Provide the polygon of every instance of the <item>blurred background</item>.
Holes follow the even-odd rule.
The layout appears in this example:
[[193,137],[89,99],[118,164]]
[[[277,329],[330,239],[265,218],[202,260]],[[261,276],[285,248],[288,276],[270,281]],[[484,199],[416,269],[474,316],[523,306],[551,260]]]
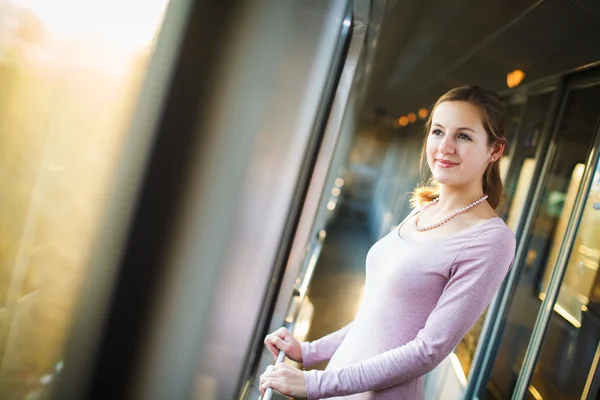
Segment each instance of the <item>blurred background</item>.
[[408,215],[410,191],[429,177],[419,166],[424,124],[436,99],[452,87],[475,83],[498,91],[506,108],[508,148],[500,162],[506,195],[499,212],[519,240],[514,267],[492,304],[452,354],[426,377],[426,399],[595,399],[599,397],[600,321],[600,167],[597,160],[600,147],[600,2],[589,0],[488,1],[390,0],[151,0],[142,1],[0,0],[0,351],[0,399],[258,399],[257,377],[273,361],[261,342],[267,333],[286,325],[299,340],[314,340],[351,322],[362,296],[365,257],[369,247]]

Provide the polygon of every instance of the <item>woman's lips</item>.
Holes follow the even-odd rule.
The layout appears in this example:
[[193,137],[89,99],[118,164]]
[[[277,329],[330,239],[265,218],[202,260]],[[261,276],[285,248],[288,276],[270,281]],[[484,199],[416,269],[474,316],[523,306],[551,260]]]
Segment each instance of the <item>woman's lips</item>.
[[436,164],[441,167],[444,168],[450,168],[458,165],[458,163],[456,163],[445,160],[436,159]]

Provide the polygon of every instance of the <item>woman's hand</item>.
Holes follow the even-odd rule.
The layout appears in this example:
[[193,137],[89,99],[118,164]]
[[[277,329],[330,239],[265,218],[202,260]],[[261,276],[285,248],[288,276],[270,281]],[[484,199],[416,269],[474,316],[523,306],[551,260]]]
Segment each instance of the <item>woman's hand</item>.
[[296,362],[301,363],[302,361],[302,357],[300,344],[290,333],[287,329],[283,327],[266,336],[264,343],[276,360],[280,350],[283,350],[288,358]]
[[266,372],[260,377],[260,391],[263,396],[266,390],[269,387],[284,395],[296,398],[306,398],[307,396],[304,372],[283,363],[268,367]]

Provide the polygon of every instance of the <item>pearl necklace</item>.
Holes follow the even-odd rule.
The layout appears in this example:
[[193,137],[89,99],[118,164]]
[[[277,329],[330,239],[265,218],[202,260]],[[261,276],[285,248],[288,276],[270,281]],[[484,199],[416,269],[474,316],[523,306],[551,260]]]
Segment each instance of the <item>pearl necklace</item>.
[[433,224],[428,225],[423,227],[418,227],[418,222],[423,212],[432,205],[438,203],[439,197],[430,202],[424,206],[419,210],[417,215],[413,222],[413,226],[415,230],[421,232],[433,229],[438,227],[442,225],[450,220],[456,216],[465,212],[469,210],[474,207],[488,198],[488,195],[484,195],[484,196],[472,203],[451,213],[441,220]]

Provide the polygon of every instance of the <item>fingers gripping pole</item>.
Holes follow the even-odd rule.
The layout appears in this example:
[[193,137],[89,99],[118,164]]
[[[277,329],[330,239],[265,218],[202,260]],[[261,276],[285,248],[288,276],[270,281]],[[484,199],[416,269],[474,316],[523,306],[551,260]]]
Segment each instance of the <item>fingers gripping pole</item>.
[[[262,396],[262,400],[272,400],[273,390],[272,388],[267,388],[264,394],[264,396]],[[275,365],[282,363],[285,359],[286,355],[284,351],[280,351],[276,360]],[[274,370],[274,366],[270,366],[266,369],[270,370]]]

